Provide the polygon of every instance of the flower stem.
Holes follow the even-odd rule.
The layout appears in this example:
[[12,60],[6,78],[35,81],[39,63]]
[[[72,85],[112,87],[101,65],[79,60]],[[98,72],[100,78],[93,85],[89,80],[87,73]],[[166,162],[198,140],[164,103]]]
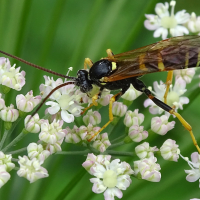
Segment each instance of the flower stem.
[[118,151],[108,150],[104,153],[111,155],[125,156],[133,156],[136,155],[132,152],[124,152]]
[[23,148],[15,151],[7,152],[5,153],[8,154],[13,154],[11,155],[21,153],[26,151],[27,149],[27,147],[25,147]]
[[64,151],[56,152],[56,154],[65,155],[84,155],[90,153],[90,150],[86,150],[82,151]]
[[114,139],[114,140],[111,141],[111,144],[119,140],[124,138],[126,135],[127,134],[124,134],[120,136],[119,137]]
[[123,142],[125,141],[121,141],[121,142],[114,144],[112,144],[112,145],[107,148],[110,149],[126,144]]
[[5,129],[2,140],[1,139],[0,146],[0,150],[1,150],[8,135],[9,132],[10,131]]
[[4,152],[5,152],[10,148],[16,144],[18,142],[25,136],[27,135],[27,132],[26,131],[22,131],[16,138],[3,149],[1,150]]
[[18,159],[12,158],[11,160],[14,162],[18,162]]

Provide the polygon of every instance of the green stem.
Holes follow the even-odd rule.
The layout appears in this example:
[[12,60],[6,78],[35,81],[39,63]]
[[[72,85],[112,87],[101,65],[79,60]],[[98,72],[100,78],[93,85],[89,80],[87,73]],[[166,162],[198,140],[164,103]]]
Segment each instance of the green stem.
[[127,134],[124,134],[120,136],[119,137],[114,139],[114,140],[111,141],[111,144],[119,140],[123,139],[126,135]]
[[61,151],[56,153],[56,154],[65,155],[84,155],[90,153],[90,150],[87,150],[83,151]]
[[2,140],[1,139],[0,146],[0,150],[1,150],[8,135],[9,132],[10,131],[5,129]]
[[14,140],[5,147],[2,151],[5,152],[10,148],[12,147],[17,143],[25,136],[27,135],[27,131],[22,131]]
[[26,151],[27,149],[27,147],[25,147],[23,148],[15,151],[7,152],[5,153],[8,154],[13,154],[11,155],[21,153]]
[[12,123],[12,125],[11,129],[10,129],[7,137],[9,138],[15,128],[22,118],[20,116],[16,121]]
[[110,149],[120,146],[121,146],[125,144],[124,141],[121,141],[121,142],[114,144],[112,144],[112,145],[107,148]]
[[19,160],[14,158],[11,158],[11,161],[16,162],[20,161]]
[[2,136],[2,132],[3,128],[2,130],[3,124],[3,120],[0,119],[0,141]]
[[113,155],[122,156],[132,156],[136,155],[132,152],[122,152],[110,150],[106,150],[108,151],[105,151],[105,154]]

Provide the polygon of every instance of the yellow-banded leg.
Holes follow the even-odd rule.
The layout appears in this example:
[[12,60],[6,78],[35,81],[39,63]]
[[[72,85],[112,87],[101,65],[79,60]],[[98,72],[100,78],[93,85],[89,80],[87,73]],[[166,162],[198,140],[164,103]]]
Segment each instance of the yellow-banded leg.
[[92,137],[88,139],[88,142],[92,142],[90,141],[96,136],[104,129],[113,121],[112,106],[116,99],[118,97],[122,95],[122,92],[120,92],[111,97],[109,104],[109,121],[97,132],[93,135],[92,136]]
[[94,103],[92,103],[81,112],[81,116],[82,115],[89,109],[93,106],[98,106],[98,104],[96,100],[98,99],[98,94],[94,95],[92,98],[92,102]]
[[173,71],[168,71],[168,73],[166,83],[166,90],[164,96],[164,103],[167,104],[167,97],[169,90],[170,86],[172,83],[173,75]]
[[89,68],[91,68],[93,64],[94,63],[90,60],[92,59],[86,58],[85,57],[84,64],[84,69],[87,70],[87,66],[89,66]]
[[194,135],[192,131],[192,128],[188,122],[178,113],[174,111],[175,110],[163,102],[158,99],[154,97],[148,89],[145,89],[144,92],[148,97],[149,98],[158,106],[160,107],[171,114],[175,115],[181,123],[189,132],[193,142],[199,153],[200,153],[200,149],[198,145]]

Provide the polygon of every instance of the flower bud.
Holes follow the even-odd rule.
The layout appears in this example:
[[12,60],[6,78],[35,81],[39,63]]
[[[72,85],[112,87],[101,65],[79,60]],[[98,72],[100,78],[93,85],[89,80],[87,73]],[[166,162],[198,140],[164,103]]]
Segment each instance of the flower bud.
[[100,123],[101,121],[101,116],[99,112],[98,111],[94,111],[94,112],[91,110],[89,110],[85,116],[83,117],[83,121],[87,126],[89,123],[92,124],[94,126]]
[[[39,116],[40,115],[36,114],[33,116],[29,115],[25,118],[24,122],[25,128],[28,132],[35,133],[39,133],[40,131],[41,122],[40,121]],[[44,119],[43,123],[45,121]],[[31,119],[29,118],[31,117]],[[29,120],[30,119],[30,122]]]
[[175,140],[167,139],[163,144],[160,149],[161,155],[165,160],[173,161],[177,162],[179,157],[180,151],[178,147],[180,146],[178,145],[177,145]]
[[148,133],[147,131],[143,131],[144,126],[143,128],[143,126],[134,125],[130,127],[129,130],[128,136],[135,142],[139,142],[147,138],[148,137]]
[[149,158],[153,156],[154,158],[154,152],[159,150],[158,149],[155,145],[155,147],[151,147],[150,148],[149,143],[145,142],[139,145],[135,148],[135,151],[137,155],[140,159]]
[[4,165],[5,166],[5,170],[8,172],[12,170],[15,166],[15,164],[11,162],[12,156],[11,154],[5,155],[7,154],[4,154],[1,150],[0,152],[0,166]]
[[14,109],[14,107],[12,104],[8,107],[5,106],[0,112],[0,116],[2,120],[8,122],[12,122],[16,121],[19,116],[19,113],[17,109]]
[[120,102],[114,102],[113,104],[112,111],[113,115],[117,116],[122,117],[124,116],[127,110],[127,106]]
[[111,144],[109,140],[108,135],[107,133],[102,133],[104,134],[99,134],[98,136],[92,145],[95,149],[99,150],[101,153],[105,151]]
[[129,88],[121,97],[124,99],[129,101],[133,101],[134,100],[142,94],[143,93],[135,89],[132,85],[132,83]]
[[175,122],[176,121],[168,122],[168,117],[165,115],[160,116],[162,117],[156,117],[152,118],[151,123],[151,127],[152,131],[153,131],[158,134],[160,135],[164,135],[170,130],[174,128]]
[[1,98],[2,94],[0,92],[0,110],[4,108],[5,106],[5,102],[3,98]]
[[126,113],[124,121],[125,126],[130,127],[134,125],[140,125],[144,120],[144,115],[140,113],[138,113],[139,110],[137,109],[136,108],[134,112],[133,112],[129,110],[127,113],[126,111]]
[[39,145],[35,143],[30,143],[27,148],[28,155],[31,160],[34,158],[38,159],[40,162],[40,164],[44,163],[44,161],[50,154],[51,153],[47,150],[44,150],[42,145],[40,143]]
[[6,170],[4,165],[0,165],[0,188],[10,179],[10,175]]
[[17,108],[20,110],[24,112],[31,112],[41,101],[41,96],[37,96],[35,97],[33,96],[33,92],[32,90],[25,95],[27,96],[21,95],[23,94],[17,95],[16,100]]

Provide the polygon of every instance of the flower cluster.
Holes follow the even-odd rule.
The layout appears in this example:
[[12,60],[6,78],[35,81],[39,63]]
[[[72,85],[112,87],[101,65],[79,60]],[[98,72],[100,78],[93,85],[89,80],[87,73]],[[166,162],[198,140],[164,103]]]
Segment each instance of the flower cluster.
[[10,178],[10,174],[7,172],[10,172],[15,166],[15,164],[11,162],[12,155],[9,154],[9,155],[4,154],[1,150],[0,152],[0,189]]
[[[149,120],[149,129],[146,129],[147,115],[142,113],[141,109],[132,109],[131,103],[142,94],[131,85],[119,101],[112,103],[111,99],[113,95],[109,90],[101,88],[94,84],[92,89],[97,89],[98,99],[94,102],[90,95],[82,92],[76,85],[60,78],[56,80],[44,75],[45,82],[39,86],[40,95],[33,96],[33,90],[29,91],[26,95],[20,94],[16,95],[16,102],[7,106],[5,100],[10,88],[20,91],[25,83],[25,71],[20,72],[20,68],[11,67],[9,60],[6,58],[0,58],[0,82],[1,86],[0,101],[0,127],[3,123],[4,134],[0,142],[0,188],[11,178],[9,172],[13,169],[17,170],[18,176],[26,178],[31,183],[49,176],[48,172],[43,165],[48,157],[54,154],[82,155],[87,156],[86,160],[82,165],[91,176],[90,181],[93,184],[92,191],[98,194],[103,192],[105,200],[114,200],[115,196],[121,199],[123,195],[122,191],[127,189],[132,183],[131,177],[153,182],[161,182],[161,166],[158,162],[161,156],[164,160],[177,162],[181,156],[192,169],[184,171],[187,173],[186,181],[193,182],[200,179],[200,155],[196,152],[191,155],[191,161],[187,158],[182,156],[178,145],[175,140],[167,139],[162,145],[152,146],[146,140],[151,133],[158,137],[165,135],[175,127],[175,121],[170,121],[169,114],[152,102],[153,97],[145,92],[150,99],[144,100],[144,107],[149,107],[149,116],[156,115]],[[150,30],[154,30],[154,37],[162,37],[164,40],[168,35],[177,36],[190,33],[200,34],[200,17],[197,17],[195,13],[190,14],[183,10],[175,13],[175,0],[169,3],[158,3],[155,8],[156,15],[150,14],[146,15],[147,19],[144,23],[146,28]],[[171,107],[171,111],[175,111],[182,110],[185,104],[189,104],[189,98],[186,96],[187,86],[192,80],[195,74],[195,69],[187,69],[174,71],[175,80],[170,86],[167,98],[167,104]],[[11,154],[7,153],[9,148],[16,146],[17,142],[30,133],[34,133],[38,138],[37,142],[32,142],[24,149],[28,150],[26,155],[18,155],[18,159],[12,158]],[[149,88],[152,94],[159,100],[163,102],[166,88],[166,84],[160,80],[159,84],[157,81],[153,83],[153,89]],[[4,146],[5,141],[20,120],[23,119],[24,127],[14,140]],[[38,113],[30,115],[29,113],[48,96],[48,100],[44,102],[48,106],[44,117],[40,118]],[[63,151],[63,145],[69,145],[82,147],[78,152]],[[105,119],[101,112],[101,107],[109,105],[109,121]],[[113,150],[114,148],[119,147],[132,143],[131,152]],[[118,137],[113,139],[111,133],[121,131],[122,126],[118,129],[119,123],[123,124],[124,129],[122,134]],[[116,156],[131,156],[130,164],[121,160]],[[18,162],[18,168],[10,161]],[[18,150],[9,152],[17,155]],[[60,88],[52,92],[58,85]],[[83,117],[77,118],[83,114]],[[24,148],[19,151],[23,152]]]
[[153,30],[154,32],[153,36],[157,38],[161,36],[163,38],[161,39],[166,39],[169,33],[172,37],[180,36],[189,34],[189,32],[193,33],[198,34],[200,33],[200,17],[196,17],[196,15],[193,11],[191,15],[190,14],[185,11],[187,10],[178,11],[176,14],[174,13],[176,1],[171,1],[170,3],[171,9],[171,13],[169,10],[169,4],[168,2],[162,3],[157,3],[155,9],[156,15],[152,14],[147,14],[145,15],[147,19],[145,20],[144,25],[148,30]]

